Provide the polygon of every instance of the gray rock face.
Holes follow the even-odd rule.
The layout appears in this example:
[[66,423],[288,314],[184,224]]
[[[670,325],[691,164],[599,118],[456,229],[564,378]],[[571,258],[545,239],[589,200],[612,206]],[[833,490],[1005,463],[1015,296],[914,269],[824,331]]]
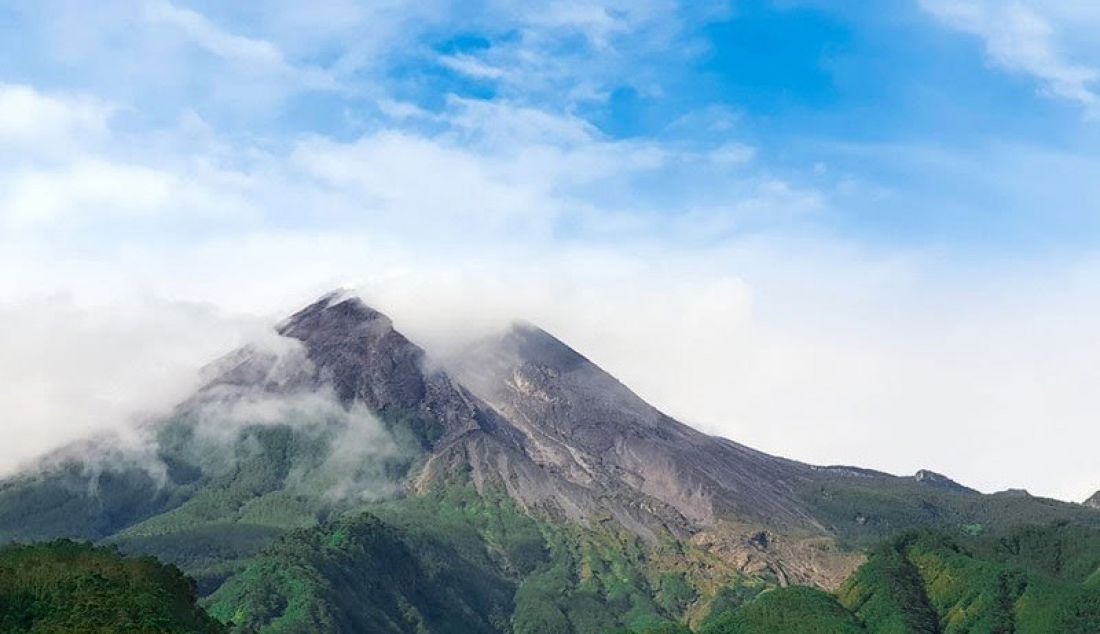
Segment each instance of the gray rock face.
[[330,294],[293,315],[278,327],[279,334],[301,341],[314,370],[312,380],[319,384],[331,385],[339,399],[345,403],[360,402],[377,413],[417,417],[426,425],[435,427],[428,436],[430,448],[467,432],[497,426],[491,411],[479,404],[470,393],[443,372],[427,370],[424,351],[393,328],[392,320],[357,299]]
[[[358,402],[379,413],[413,414],[429,425],[440,425],[439,432],[430,434],[423,466],[411,485],[422,491],[450,478],[453,473],[468,473],[479,488],[493,487],[505,491],[524,508],[581,522],[608,516],[641,535],[654,536],[663,528],[676,528],[684,523],[678,514],[655,503],[649,505],[595,481],[582,482],[532,460],[522,431],[441,369],[428,369],[424,351],[394,329],[390,319],[356,299],[329,295],[295,314],[279,326],[279,334],[301,341],[314,369],[313,380],[320,385],[331,385],[340,399],[347,403]],[[571,360],[559,358],[554,363],[566,365]]]
[[695,529],[709,525],[725,516],[788,526],[818,526],[794,495],[793,487],[808,480],[813,472],[807,465],[770,456],[727,440],[707,436],[661,413],[580,354],[542,330],[528,325],[517,325],[501,338],[480,342],[452,365],[454,375],[524,435],[523,449],[533,462],[583,488],[617,491],[672,507],[680,517],[679,525]]
[[1093,508],[1100,509],[1100,491],[1098,491],[1083,502],[1084,505]]
[[[727,516],[784,527],[819,527],[794,495],[793,488],[813,474],[807,465],[772,457],[724,439],[706,436],[661,413],[580,354],[547,333],[532,326],[517,326],[501,337],[475,345],[446,371],[426,369],[424,351],[395,330],[389,318],[356,299],[330,295],[298,312],[278,327],[279,334],[301,341],[313,369],[310,380],[331,386],[343,402],[360,402],[375,412],[411,412],[443,427],[425,447],[429,454],[413,486],[422,490],[458,471],[469,471],[478,487],[499,486],[524,507],[584,523],[608,516],[642,536],[653,537],[664,529],[684,537]],[[222,380],[253,379],[264,372],[245,363],[232,368]]]
[[978,493],[975,490],[965,486],[941,474],[928,470],[922,469],[917,471],[913,477],[918,483],[928,486],[946,490],[967,493]]
[[332,384],[339,398],[346,402],[360,400],[372,409],[379,410],[389,407],[415,407],[427,394],[427,379],[422,371],[423,351],[395,330],[389,318],[370,308],[357,299],[327,296],[295,314],[277,328],[280,335],[300,340],[304,344],[309,358],[320,371],[320,379]]

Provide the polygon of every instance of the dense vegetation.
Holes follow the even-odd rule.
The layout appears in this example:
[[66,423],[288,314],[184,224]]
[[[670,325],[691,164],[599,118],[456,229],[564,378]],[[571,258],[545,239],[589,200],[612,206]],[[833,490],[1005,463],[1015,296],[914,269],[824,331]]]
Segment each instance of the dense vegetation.
[[836,598],[822,591],[806,587],[788,587],[764,592],[755,600],[714,620],[700,630],[700,634],[773,634],[777,633],[794,634],[854,634],[866,631],[858,619],[837,602]]
[[472,562],[454,545],[437,542],[420,542],[415,550],[402,536],[370,514],[364,514],[351,519],[342,519],[318,529],[293,531],[217,591],[211,606],[212,614],[238,625],[241,631],[288,632],[497,632],[508,619],[514,587],[477,557]]
[[453,485],[424,496],[371,505],[370,511],[312,529],[295,531],[279,540],[209,598],[211,612],[242,630],[360,632],[369,622],[377,631],[485,632],[605,634],[612,631],[671,631],[694,607],[704,606],[722,587],[749,582],[721,562],[677,543],[655,547],[644,545],[634,536],[605,527],[588,529],[533,520],[505,497],[479,494],[470,486]]
[[[988,632],[1091,634],[1100,631],[1100,531],[1070,523],[1025,527],[992,535],[912,531],[874,547],[864,565],[834,595],[806,587],[777,588],[766,580],[746,578],[714,558],[683,543],[646,544],[609,524],[586,528],[534,519],[505,497],[479,493],[468,483],[455,483],[428,494],[369,505],[370,512],[355,512],[314,527],[290,530],[250,558],[205,602],[212,615],[237,632],[469,632],[531,634],[687,634],[822,633],[945,634]],[[223,627],[195,606],[196,588],[179,570],[147,558],[124,558],[111,549],[62,541],[0,549],[0,632],[221,632]],[[193,529],[216,554],[220,532],[214,523]]]
[[[362,504],[361,498],[341,492],[341,487],[367,492],[377,486],[390,486],[403,475],[414,452],[404,448],[387,455],[345,464],[332,462],[342,434],[347,432],[346,420],[290,420],[285,424],[242,425],[231,443],[217,442],[201,436],[187,419],[171,421],[160,430],[158,441],[162,458],[169,467],[168,479],[160,485],[160,490],[172,492],[173,505],[129,525],[120,526],[104,540],[126,553],[149,554],[176,564],[197,580],[201,594],[209,594],[266,546],[290,530],[313,526]],[[412,432],[394,427],[394,437],[409,446],[421,442]],[[408,422],[408,416],[396,414],[381,419],[391,426]]]
[[505,498],[479,494],[469,485],[452,485],[427,495],[371,505],[371,512],[312,529],[296,531],[276,543],[211,598],[211,611],[247,631],[354,631],[368,623],[385,631],[558,633],[565,634],[688,632],[687,623],[703,634],[767,632],[872,632],[930,634],[962,632],[1043,632],[1088,633],[1100,630],[1100,532],[1069,523],[1028,527],[996,536],[913,532],[878,546],[836,596],[808,588],[772,588],[767,580],[742,578],[735,570],[680,542],[651,545],[610,526],[583,528],[534,520]]
[[927,530],[907,533],[873,548],[865,564],[844,584],[835,597],[814,589],[793,587],[766,591],[742,606],[720,611],[698,630],[702,634],[797,633],[953,634],[972,633],[1095,634],[1100,629],[1100,532],[1066,523],[1023,527],[998,537],[953,537]]
[[173,566],[166,566],[149,557],[125,558],[113,550],[65,540],[31,545],[13,545],[0,548],[0,632],[11,633],[81,632],[87,634],[123,632],[213,634],[224,632],[224,627],[196,606],[195,584]]
[[969,548],[959,540],[928,531],[909,533],[876,548],[867,562],[838,592],[839,599],[874,632],[931,633],[998,632],[1084,634],[1100,632],[1100,587],[1095,566],[1099,553],[1096,533],[1081,534],[1082,541],[1070,545],[1067,539],[1081,529],[1064,526],[1030,527],[1005,537],[972,541]]

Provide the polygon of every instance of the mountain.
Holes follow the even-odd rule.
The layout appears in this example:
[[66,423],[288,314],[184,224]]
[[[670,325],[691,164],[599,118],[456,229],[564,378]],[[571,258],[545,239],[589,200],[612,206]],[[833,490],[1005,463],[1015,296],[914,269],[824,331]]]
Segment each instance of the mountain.
[[524,453],[545,470],[556,472],[578,485],[613,495],[620,490],[630,497],[656,501],[667,511],[663,527],[686,535],[696,527],[709,526],[727,516],[793,528],[822,528],[795,495],[799,485],[812,480],[812,467],[765,454],[726,440],[707,436],[661,413],[577,352],[538,328],[517,325],[501,338],[476,345],[456,363],[455,376],[522,433]]
[[[949,538],[1001,539],[1024,526],[1071,526],[1089,536],[1100,530],[1100,512],[1084,506],[1007,493],[984,495],[928,470],[904,478],[857,467],[810,465],[773,456],[693,429],[658,411],[577,351],[534,325],[518,324],[447,359],[436,359],[400,333],[389,318],[352,296],[327,295],[278,324],[275,339],[239,349],[207,367],[205,385],[166,416],[143,427],[143,445],[125,450],[107,438],[84,440],[47,457],[34,468],[0,484],[0,540],[84,539],[113,545],[125,553],[154,555],[192,574],[210,612],[246,631],[604,632],[701,625],[711,617],[764,601],[768,588],[806,584],[830,592],[846,583],[879,541],[915,528],[937,529]],[[791,593],[808,610],[823,608],[819,595]],[[770,615],[769,598],[753,610]],[[1076,561],[1092,562],[1089,553],[1073,552]]]
[[1100,509],[1100,491],[1098,491],[1083,502],[1084,505],[1096,509]]

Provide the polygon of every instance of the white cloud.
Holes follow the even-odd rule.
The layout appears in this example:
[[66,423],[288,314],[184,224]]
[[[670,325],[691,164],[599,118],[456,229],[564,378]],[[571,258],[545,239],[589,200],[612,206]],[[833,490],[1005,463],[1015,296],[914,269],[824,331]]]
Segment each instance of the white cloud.
[[475,57],[468,55],[451,55],[439,57],[439,60],[442,65],[461,74],[477,79],[498,79],[504,76],[504,72],[499,68],[486,64]]
[[22,226],[55,223],[64,216],[106,214],[155,214],[169,202],[175,185],[173,176],[147,167],[119,165],[92,159],[77,162],[60,171],[31,171],[9,174],[0,196],[0,217],[10,226]]
[[1083,61],[1074,60],[1071,52],[1063,51],[1059,28],[1066,26],[1065,19],[1080,29],[1090,24],[1093,30],[1100,25],[1100,15],[1087,11],[1068,14],[1057,9],[1057,3],[987,0],[922,0],[921,5],[938,19],[953,28],[978,36],[984,41],[987,54],[993,63],[1008,70],[1029,74],[1042,82],[1045,91],[1054,96],[1076,102],[1082,106],[1090,116],[1100,116],[1100,94],[1097,83],[1100,78],[1100,60],[1093,58]]
[[163,413],[165,407],[187,396],[197,385],[198,369],[259,330],[259,321],[227,315],[208,305],[141,298],[130,292],[126,303],[79,304],[61,295],[46,295],[41,288],[13,303],[8,295],[0,304],[0,401],[3,405],[5,433],[13,440],[0,446],[0,473],[8,473],[18,465],[60,445],[93,433],[125,431],[142,416]]
[[219,216],[224,227],[253,218],[257,213],[250,199],[249,182],[233,174],[199,165],[153,166],[118,161],[98,156],[76,154],[69,163],[53,166],[16,169],[0,177],[0,226],[10,230],[56,232],[84,227],[94,227],[135,220],[172,220],[188,223]]
[[426,110],[412,103],[385,98],[379,100],[376,104],[382,113],[393,120],[402,121],[414,118],[420,118],[431,119],[435,116]]
[[88,96],[61,96],[44,94],[27,85],[0,83],[0,147],[7,146],[24,151],[29,148],[38,151],[56,149],[60,146],[68,147],[73,139],[83,139],[100,135],[106,131],[108,121],[114,109],[104,102]]
[[298,67],[290,64],[276,45],[266,40],[241,36],[220,28],[200,13],[176,6],[166,0],[149,0],[145,5],[145,17],[151,24],[167,26],[176,29],[197,47],[240,67],[247,73],[266,72],[285,77],[290,84],[286,89],[294,91],[306,89],[336,89],[339,83],[326,71],[306,66]]
[[722,145],[707,152],[706,155],[709,160],[720,165],[743,165],[752,161],[756,154],[756,148],[739,142],[730,142]]
[[577,2],[566,0],[539,7],[493,0],[479,10],[451,0],[364,3],[345,0],[308,5],[280,0],[255,3],[203,4],[201,10],[186,0],[146,0],[140,3],[108,0],[81,8],[79,0],[46,0],[12,9],[29,57],[40,58],[44,67],[62,66],[73,74],[72,84],[135,107],[141,117],[175,116],[182,105],[212,119],[225,117],[242,126],[270,121],[272,111],[301,95],[321,91],[356,97],[391,98],[394,86],[413,88],[423,80],[417,74],[399,79],[408,63],[426,63],[439,56],[432,48],[449,34],[483,34],[491,41],[487,50],[452,52],[441,60],[456,71],[497,81],[501,94],[522,103],[553,103],[567,109],[579,103],[602,100],[625,81],[645,93],[660,84],[647,64],[634,63],[639,57],[668,62],[697,56],[702,49],[685,39],[687,27],[722,14],[720,1],[682,4],[668,0]]
[[201,47],[213,54],[233,62],[261,66],[281,67],[285,65],[282,53],[271,43],[263,40],[244,37],[226,32],[218,28],[202,15],[196,12],[178,7],[164,0],[147,2],[145,6],[147,19],[155,23],[170,25],[179,29]]

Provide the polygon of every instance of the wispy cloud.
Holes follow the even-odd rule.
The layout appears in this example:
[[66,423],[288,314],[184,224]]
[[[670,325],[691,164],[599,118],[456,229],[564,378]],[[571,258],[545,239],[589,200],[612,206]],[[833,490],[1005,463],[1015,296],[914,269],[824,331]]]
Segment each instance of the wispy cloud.
[[[1044,91],[1056,97],[1073,101],[1082,106],[1090,117],[1100,116],[1100,94],[1097,83],[1100,78],[1100,59],[1074,59],[1072,51],[1067,51],[1059,38],[1059,25],[1052,20],[1058,16],[1058,11],[1051,11],[1049,5],[1039,2],[983,0],[922,0],[923,7],[948,26],[974,35],[982,39],[991,62],[1007,70],[1029,74],[1042,83]],[[1093,21],[1092,29],[1100,25],[1100,21]]]
[[165,26],[175,29],[197,47],[251,73],[266,72],[284,76],[290,84],[299,84],[297,90],[337,89],[337,80],[324,70],[309,66],[297,66],[289,63],[277,45],[267,40],[238,35],[217,26],[201,13],[177,6],[166,0],[149,0],[145,5],[145,17],[152,24]]
[[147,19],[154,23],[165,24],[175,27],[188,36],[198,46],[231,62],[261,66],[284,67],[286,63],[277,47],[268,41],[235,35],[218,28],[204,16],[194,11],[178,7],[165,0],[147,2],[146,7]]
[[443,66],[462,74],[477,79],[498,79],[504,76],[504,70],[485,63],[470,55],[448,55],[440,58],[440,62]]

